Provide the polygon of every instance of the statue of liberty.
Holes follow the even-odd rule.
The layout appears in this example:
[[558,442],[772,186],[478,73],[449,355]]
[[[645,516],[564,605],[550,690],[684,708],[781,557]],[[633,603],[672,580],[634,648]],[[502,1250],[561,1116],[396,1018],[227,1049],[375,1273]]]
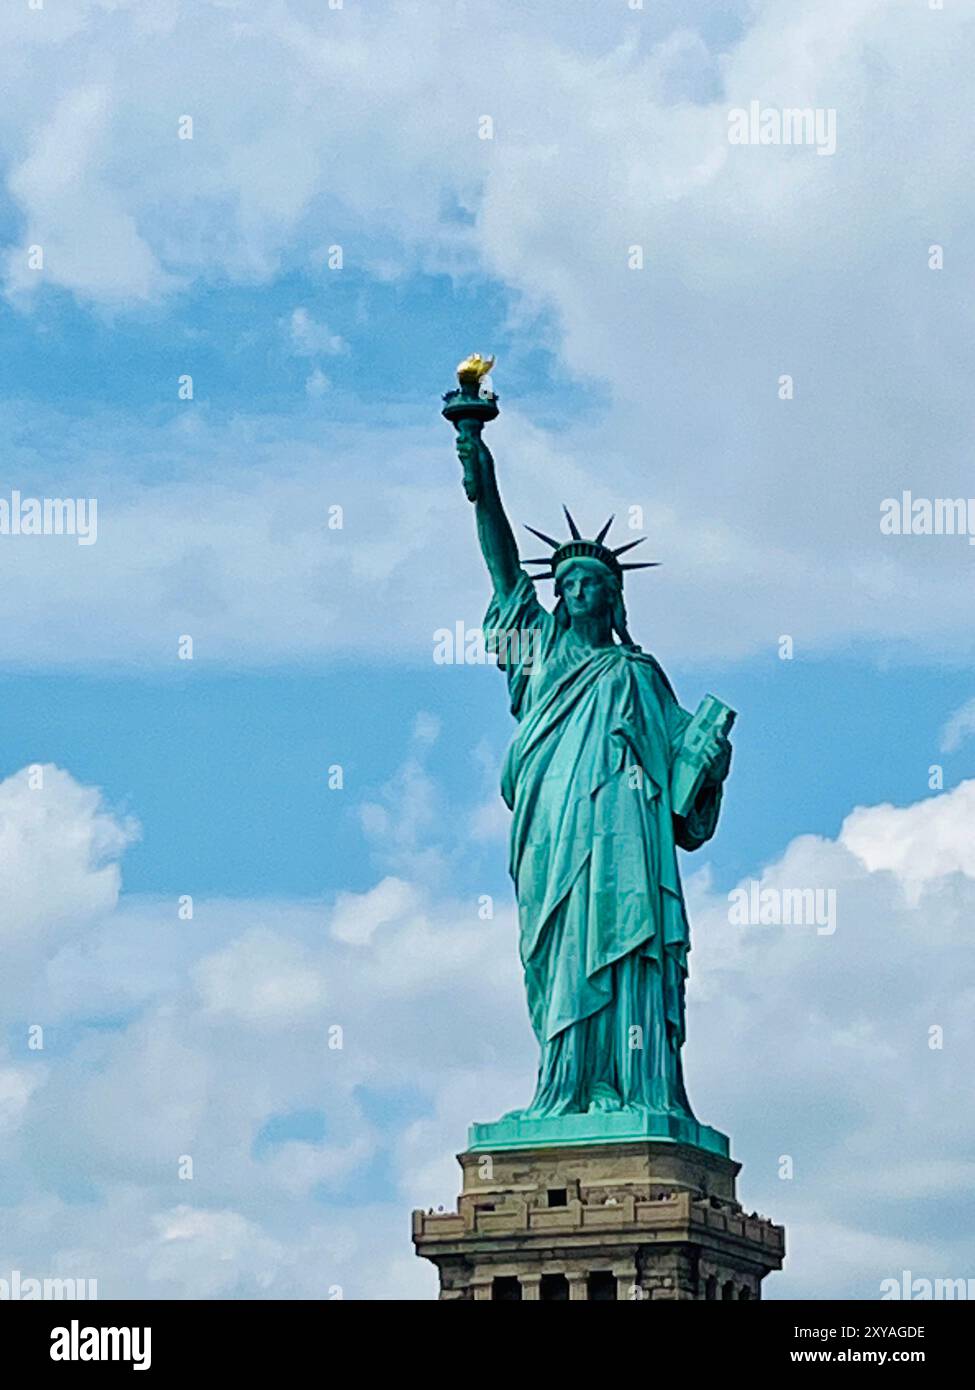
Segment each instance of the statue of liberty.
[[[493,592],[484,624],[487,641],[506,675],[512,712],[519,725],[503,766],[502,795],[512,814],[510,869],[517,895],[520,946],[530,1017],[541,1051],[536,1091],[529,1106],[504,1118],[521,1122],[587,1114],[598,1127],[601,1116],[672,1117],[680,1129],[698,1130],[685,1090],[681,1064],[689,933],[675,850],[700,848],[715,832],[731,751],[725,732],[731,719],[707,722],[696,744],[696,779],[679,815],[675,807],[675,765],[686,755],[689,726],[699,723],[679,703],[661,667],[629,635],[623,591],[624,572],[649,565],[619,560],[638,540],[612,549],[606,542],[612,517],[594,539],[585,539],[566,509],[570,537],[562,543],[528,527],[550,550],[540,576],[526,573],[500,498],[492,456],[481,437],[483,415],[470,426],[458,419],[457,447]],[[554,580],[555,610],[546,610],[533,587],[539,578]]]

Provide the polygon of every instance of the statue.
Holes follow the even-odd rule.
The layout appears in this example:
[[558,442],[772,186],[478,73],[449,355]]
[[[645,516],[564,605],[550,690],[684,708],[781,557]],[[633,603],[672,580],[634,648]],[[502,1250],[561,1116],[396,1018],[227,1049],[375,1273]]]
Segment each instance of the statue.
[[[458,367],[460,389],[446,394],[443,413],[457,428],[456,446],[494,594],[483,622],[488,645],[506,675],[512,712],[519,725],[502,770],[502,795],[512,814],[510,869],[517,897],[521,954],[530,1016],[541,1053],[535,1094],[529,1105],[493,1125],[473,1126],[474,1138],[551,1142],[642,1134],[681,1138],[726,1152],[726,1138],[694,1120],[681,1071],[689,932],[675,850],[700,848],[715,832],[731,751],[727,735],[735,714],[710,695],[693,718],[679,703],[661,666],[629,634],[623,588],[624,573],[653,564],[619,559],[641,541],[612,548],[606,543],[613,517],[592,540],[584,537],[566,508],[569,537],[562,542],[528,527],[552,552],[541,559],[522,561],[499,494],[493,458],[482,437],[483,424],[498,415],[497,397],[481,387],[492,362],[474,356]],[[533,587],[540,578],[554,581],[555,610],[544,608]],[[528,564],[544,566],[540,575],[525,572]]]

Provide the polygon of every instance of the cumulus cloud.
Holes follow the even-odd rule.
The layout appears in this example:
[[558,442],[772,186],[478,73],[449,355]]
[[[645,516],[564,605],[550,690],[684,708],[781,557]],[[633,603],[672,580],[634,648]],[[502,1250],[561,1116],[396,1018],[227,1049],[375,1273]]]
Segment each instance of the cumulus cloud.
[[[523,409],[509,396],[492,435],[512,515],[545,526],[564,496],[594,525],[638,507],[662,569],[632,585],[632,630],[675,656],[732,657],[770,651],[784,632],[805,652],[896,640],[925,655],[969,649],[969,551],[960,537],[883,536],[879,505],[907,485],[919,496],[963,496],[969,488],[968,431],[954,424],[970,378],[972,290],[951,272],[973,253],[966,135],[952,113],[975,49],[975,21],[958,6],[938,12],[889,0],[841,0],[784,8],[773,0],[737,7],[738,29],[717,23],[707,5],[588,15],[586,25],[555,26],[515,0],[491,6],[492,43],[467,83],[445,82],[474,4],[449,23],[438,9],[395,3],[339,12],[313,5],[199,4],[190,19],[175,8],[89,4],[69,45],[61,18],[27,27],[19,15],[7,63],[8,189],[21,218],[8,259],[8,289],[20,304],[39,272],[24,270],[30,242],[48,246],[43,276],[89,303],[137,305],[174,287],[229,278],[251,284],[316,269],[334,236],[363,276],[486,275],[510,300],[511,367]],[[337,444],[351,528],[358,527],[354,558],[283,543],[307,536],[328,476],[290,421],[250,421],[251,437],[233,440],[255,473],[290,476],[270,501],[261,476],[243,476],[218,440],[226,425],[185,427],[155,488],[112,491],[106,538],[78,557],[45,547],[4,560],[41,603],[94,595],[93,629],[34,624],[18,646],[25,660],[93,661],[112,637],[141,661],[162,661],[172,625],[195,618],[212,649],[249,663],[375,647],[412,660],[437,625],[479,621],[484,586],[459,497],[444,480],[445,439],[431,426],[408,440],[401,429],[362,431],[351,457]],[[727,111],[750,103],[836,110],[839,146],[831,159],[802,147],[729,145]],[[539,427],[527,362],[538,347],[554,355],[566,395],[596,385],[609,410],[585,411],[570,434]],[[298,305],[284,327],[294,352],[334,358],[350,328]],[[390,529],[360,459],[410,460],[389,479]],[[143,418],[113,453],[117,478],[146,446]],[[332,396],[319,364],[304,378],[307,408]],[[445,540],[432,564],[417,539],[434,531]],[[87,54],[100,78],[80,87],[75,74]],[[365,582],[384,590],[370,610],[361,607]],[[180,115],[194,115],[194,139],[178,139]],[[932,244],[945,248],[945,270],[928,269]],[[477,138],[482,113],[493,118],[493,140]],[[107,441],[98,437],[87,460],[107,458]],[[794,399],[780,400],[780,377],[792,378]]]
[[109,911],[116,905],[120,886],[119,857],[139,832],[133,817],[119,817],[104,805],[98,789],[80,786],[67,772],[49,764],[34,764],[0,782],[0,899],[4,904],[0,927],[5,952],[16,947],[35,952],[41,943],[77,932],[79,925]]
[[16,1128],[26,1110],[32,1094],[42,1083],[43,1076],[39,1069],[32,1071],[25,1067],[7,1067],[0,1067],[0,1132]]
[[6,260],[8,290],[15,299],[39,288],[46,281],[75,292],[81,299],[119,305],[154,299],[176,281],[164,273],[148,243],[140,235],[134,214],[127,206],[124,193],[109,183],[103,171],[110,140],[111,93],[105,86],[78,87],[63,98],[34,137],[27,157],[8,174],[9,190],[24,212],[24,244],[9,250]]
[[[491,8],[492,41],[465,83],[443,81],[480,10],[392,4],[333,12],[314,5],[78,3],[4,15],[2,132],[14,229],[4,257],[5,289],[17,312],[31,313],[44,286],[101,310],[166,310],[176,290],[319,270],[334,239],[358,274],[404,287],[414,275],[485,276],[506,293],[520,400],[508,399],[491,435],[511,516],[548,528],[564,496],[588,529],[613,511],[647,531],[662,568],[627,590],[633,633],[669,657],[725,658],[769,650],[788,632],[801,653],[878,640],[956,656],[971,644],[969,549],[959,537],[882,537],[878,504],[904,487],[936,497],[968,492],[970,433],[959,410],[970,380],[972,288],[953,271],[973,254],[967,136],[954,108],[975,48],[972,16],[879,0],[741,4],[723,29],[705,4],[593,10],[591,24],[556,26],[537,8],[501,0]],[[211,902],[187,924],[168,903],[120,898],[119,860],[137,829],[89,788],[48,767],[40,794],[22,771],[0,785],[0,890],[7,987],[0,1003],[0,1162],[17,1202],[5,1208],[2,1266],[99,1277],[101,1295],[294,1297],[429,1295],[434,1279],[408,1252],[408,1207],[450,1200],[465,1124],[517,1105],[530,1090],[534,1055],[518,978],[511,906],[486,923],[446,885],[461,839],[500,836],[505,818],[494,796],[463,826],[430,771],[438,724],[422,717],[408,759],[358,810],[379,871],[376,884],[327,903]],[[955,1201],[970,1185],[970,1123],[963,1110],[972,1046],[973,782],[910,807],[857,807],[835,839],[801,836],[755,875],[763,888],[836,890],[837,930],[730,924],[727,901],[702,871],[688,884],[694,928],[687,1069],[698,1114],[733,1133],[745,1200],[788,1224],[791,1262],[771,1293],[868,1297],[904,1266],[933,1275],[968,1275]],[[426,664],[437,628],[478,624],[486,595],[466,505],[446,476],[443,425],[346,425],[317,418],[330,386],[318,360],[344,355],[352,327],[299,304],[279,325],[278,347],[304,363],[307,418],[211,416],[203,403],[150,431],[142,415],[84,422],[51,410],[41,445],[24,445],[24,412],[8,406],[0,422],[9,467],[70,496],[80,475],[99,493],[99,541],[90,548],[3,538],[0,613],[12,661],[168,665],[180,634],[193,635],[196,660],[255,665],[351,653]],[[727,109],[751,102],[836,108],[838,152],[728,145]],[[543,426],[525,345],[553,354],[572,431]],[[970,732],[967,705],[944,728],[945,752]],[[146,456],[148,431],[152,483],[134,480],[130,460]],[[50,1043],[31,1053],[27,1028],[40,1023]],[[945,246],[945,271],[928,269],[931,243]],[[361,461],[383,459],[382,488]]]
[[963,781],[946,797],[935,797],[902,809],[888,805],[856,809],[844,822],[839,839],[873,872],[886,869],[915,893],[929,885],[938,883],[948,875],[959,873],[969,878],[975,877],[975,842],[970,834],[975,812],[975,781]]
[[403,918],[408,913],[418,908],[417,896],[413,885],[395,877],[387,877],[365,894],[341,893],[336,900],[330,926],[331,933],[337,939],[352,944],[370,944],[377,929]]
[[[183,923],[169,904],[107,897],[93,916],[98,870],[89,865],[90,885],[69,859],[58,869],[79,895],[79,912],[34,960],[30,1009],[59,1046],[29,1052],[22,999],[5,992],[1,1006],[10,1055],[0,1057],[0,1160],[17,1201],[6,1209],[0,1264],[25,1271],[98,1278],[100,1295],[316,1297],[340,1287],[347,1297],[431,1296],[434,1276],[409,1255],[408,1209],[450,1201],[458,1182],[453,1156],[471,1119],[490,1119],[524,1099],[532,1084],[534,1052],[517,968],[513,911],[507,907],[490,923],[421,880],[388,880],[332,904],[209,902]],[[691,1097],[701,1118],[731,1132],[744,1202],[786,1223],[790,1242],[788,1271],[769,1288],[771,1295],[876,1297],[880,1280],[908,1268],[934,1277],[970,1275],[954,1205],[971,1182],[971,1119],[958,1104],[967,1087],[975,998],[968,927],[975,904],[975,866],[960,850],[954,827],[975,831],[972,783],[910,806],[858,808],[835,840],[802,836],[756,876],[763,888],[832,886],[839,902],[837,931],[827,938],[804,926],[732,926],[727,901],[703,870],[687,881],[693,926],[687,1068]],[[63,814],[40,832],[53,841],[85,840],[97,802],[62,773]],[[903,893],[905,843],[913,845],[912,897]],[[779,1177],[787,1154],[795,1177]]]
[[[877,1297],[880,1280],[908,1267],[968,1277],[971,1257],[950,1215],[968,1185],[972,1122],[961,1079],[975,1039],[972,1020],[975,985],[968,930],[975,903],[975,868],[958,835],[975,828],[973,783],[902,808],[865,806],[850,814],[836,840],[802,836],[755,878],[761,889],[831,889],[836,893],[837,925],[833,935],[820,935],[814,926],[732,926],[728,902],[696,879],[689,887],[693,934],[687,1063],[692,1097],[702,1117],[731,1132],[743,1172],[744,1201],[773,1213],[790,1228],[789,1280],[779,1285],[781,1295]],[[794,1178],[781,1180],[780,1162],[787,1155],[794,1165]]]
[[288,325],[288,337],[291,350],[295,355],[313,357],[325,355],[330,356],[339,355],[349,351],[349,346],[341,336],[332,332],[326,325],[315,320],[307,308],[298,307],[291,314]]
[[[340,1287],[348,1298],[431,1292],[432,1274],[408,1262],[409,1202],[399,1182],[418,1188],[416,1171],[405,1177],[401,1132],[440,1108],[438,1087],[463,1074],[472,1104],[481,1067],[518,1074],[519,1060],[503,1056],[502,1036],[524,1021],[513,958],[495,951],[495,924],[482,923],[472,905],[434,896],[425,884],[385,881],[361,895],[342,894],[334,904],[196,902],[193,920],[181,920],[172,902],[122,899],[104,889],[98,857],[58,846],[118,847],[127,842],[127,826],[102,807],[97,794],[59,773],[60,811],[34,823],[32,806],[18,793],[27,771],[9,780],[16,794],[4,800],[4,833],[36,846],[16,861],[28,884],[37,863],[45,864],[53,922],[41,921],[26,886],[20,885],[17,930],[31,929],[37,942],[24,970],[24,990],[3,990],[0,1017],[10,1053],[0,1051],[0,1158],[18,1200],[0,1240],[0,1266],[97,1278],[101,1295],[317,1297]],[[468,1040],[450,1061],[455,1003],[475,977],[479,986],[467,1009]],[[413,1153],[409,1161],[451,1178],[449,1148]],[[300,1128],[305,1115],[321,1115],[322,1135],[310,1139]],[[32,1048],[30,1028],[41,1024],[42,1046]]]
[[325,395],[330,388],[330,378],[316,366],[305,380],[305,392],[311,399],[318,399]]
[[956,752],[975,731],[975,697],[954,711],[945,723],[940,734],[940,748],[942,752]]
[[150,1280],[193,1290],[184,1296],[192,1298],[219,1297],[226,1288],[228,1267],[241,1275],[245,1270],[251,1272],[257,1286],[266,1292],[273,1287],[273,1269],[282,1261],[282,1247],[263,1233],[259,1227],[233,1211],[203,1211],[182,1204],[152,1218],[155,1238],[149,1249],[147,1273]]
[[228,1014],[243,1024],[258,1025],[273,1023],[284,1026],[304,1012],[317,1011],[323,996],[323,983],[319,973],[301,949],[269,932],[251,932],[234,943],[234,948],[207,956],[196,968],[195,978],[201,1001],[207,1009]]

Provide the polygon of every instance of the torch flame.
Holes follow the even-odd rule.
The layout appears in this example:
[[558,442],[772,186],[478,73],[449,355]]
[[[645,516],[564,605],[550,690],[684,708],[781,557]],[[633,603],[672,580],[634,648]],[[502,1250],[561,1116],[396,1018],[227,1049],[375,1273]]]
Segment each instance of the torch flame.
[[490,372],[496,360],[493,355],[485,359],[478,353],[473,353],[457,366],[457,376],[460,383],[477,383]]

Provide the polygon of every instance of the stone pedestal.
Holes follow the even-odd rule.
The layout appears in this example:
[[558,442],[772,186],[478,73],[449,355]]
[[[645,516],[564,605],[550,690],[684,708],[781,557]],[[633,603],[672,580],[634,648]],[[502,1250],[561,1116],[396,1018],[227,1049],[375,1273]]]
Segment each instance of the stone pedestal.
[[735,1196],[740,1165],[726,1156],[690,1145],[661,1140],[471,1151],[458,1155],[464,1177],[456,1213],[413,1213],[413,1238],[417,1254],[434,1262],[440,1274],[440,1299],[616,1301],[650,1299],[759,1299],[764,1275],[782,1267],[785,1231],[764,1218],[746,1214]]

